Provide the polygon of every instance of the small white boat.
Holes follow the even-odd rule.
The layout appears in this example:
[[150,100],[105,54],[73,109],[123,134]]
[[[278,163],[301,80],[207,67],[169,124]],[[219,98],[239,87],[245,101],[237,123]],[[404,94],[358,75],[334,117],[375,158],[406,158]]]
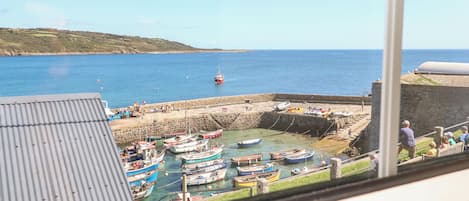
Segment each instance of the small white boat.
[[194,141],[182,144],[174,145],[174,146],[170,148],[170,151],[174,153],[181,153],[193,151],[200,150],[207,146],[208,140],[200,140],[198,141]]
[[274,107],[274,110],[278,111],[282,111],[287,109],[291,104],[289,101],[284,101],[286,102],[283,102],[279,104]]
[[237,143],[239,148],[245,148],[253,146],[261,143],[262,141],[262,139],[251,139],[249,140],[245,140]]
[[202,168],[213,165],[217,164],[221,164],[224,163],[224,159],[222,158],[220,159],[213,160],[197,163],[187,164],[183,164],[182,166],[182,170],[185,171],[191,171]]
[[193,139],[194,136],[189,134],[190,135],[184,135],[178,136],[164,140],[163,142],[165,146],[169,148],[170,147],[175,146],[173,145],[184,143],[189,141]]
[[199,174],[187,175],[187,185],[201,185],[215,182],[221,180],[222,180],[225,178],[227,170],[227,168],[223,168],[225,169],[220,169],[213,172],[201,173]]
[[183,162],[186,163],[198,163],[213,160],[221,158],[221,154],[223,150],[223,145],[216,147],[210,149],[210,150],[198,153],[191,153],[184,156],[182,156]]
[[348,117],[352,116],[353,113],[349,112],[331,112],[331,116],[338,117]]

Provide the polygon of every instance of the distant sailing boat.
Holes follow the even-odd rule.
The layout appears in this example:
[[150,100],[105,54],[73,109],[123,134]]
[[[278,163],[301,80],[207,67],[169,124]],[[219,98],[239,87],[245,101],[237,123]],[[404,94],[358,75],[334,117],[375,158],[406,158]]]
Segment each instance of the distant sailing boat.
[[218,71],[216,75],[215,76],[214,80],[216,85],[220,85],[224,83],[224,76],[221,72],[219,68]]

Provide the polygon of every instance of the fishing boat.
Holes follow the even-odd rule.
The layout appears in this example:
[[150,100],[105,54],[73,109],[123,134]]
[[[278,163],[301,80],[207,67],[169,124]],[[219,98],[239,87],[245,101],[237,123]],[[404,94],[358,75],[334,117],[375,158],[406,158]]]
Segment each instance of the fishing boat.
[[212,139],[217,138],[223,135],[223,129],[218,129],[218,130],[210,132],[200,134],[199,136],[204,139]]
[[158,176],[158,169],[159,163],[163,160],[165,153],[165,149],[156,150],[154,143],[139,141],[141,142],[136,142],[131,146],[124,148],[121,154],[121,158],[128,181],[131,188],[134,199],[137,200],[142,199],[150,195],[153,190],[157,180]]
[[223,150],[223,145],[221,145],[213,148],[207,151],[197,153],[193,153],[182,156],[183,163],[198,163],[206,161],[213,160],[221,158],[221,154]]
[[282,111],[287,109],[291,104],[289,101],[284,101],[286,102],[282,102],[275,106],[274,105],[274,110],[278,111]]
[[262,139],[251,139],[249,140],[245,140],[237,143],[238,147],[240,148],[244,148],[251,147],[255,145],[260,144],[262,141]]
[[216,85],[220,85],[224,83],[224,76],[221,72],[220,69],[215,76],[214,79]]
[[285,158],[285,162],[289,164],[291,164],[305,162],[310,159],[312,159],[315,153],[316,152],[308,152],[304,153],[295,155],[286,156]]
[[286,150],[278,152],[270,152],[271,160],[281,160],[285,158],[286,156],[293,155],[301,154],[306,152],[306,150],[302,148],[296,148],[294,149]]
[[209,166],[217,164],[221,164],[224,163],[224,159],[215,159],[217,160],[213,160],[197,163],[187,164],[183,164],[182,166],[182,170],[185,171],[190,171]]
[[266,173],[254,174],[255,175],[238,176],[233,178],[233,182],[235,187],[249,187],[256,186],[257,182],[257,178],[262,178],[266,179],[269,183],[279,180],[280,176],[280,170],[275,170],[277,171],[274,171]]
[[138,200],[142,200],[150,195],[154,189],[155,182],[151,182],[149,183],[144,183],[140,186],[131,186],[131,191],[133,196],[133,200],[138,201]]
[[193,151],[200,150],[207,146],[208,140],[197,140],[199,141],[194,141],[182,144],[178,144],[171,147],[170,150],[171,152],[176,153],[181,153]]
[[222,164],[216,164],[209,166],[205,166],[207,167],[200,168],[193,170],[187,171],[189,170],[183,171],[184,174],[189,175],[198,174],[203,173],[212,172],[216,170],[225,168],[228,166],[224,163],[220,163]]
[[193,135],[180,135],[182,136],[178,136],[167,139],[163,141],[164,145],[165,146],[169,148],[177,144],[180,144],[188,142],[192,140],[194,140]]
[[254,164],[249,166],[243,167],[237,167],[238,173],[238,175],[242,176],[256,174],[261,173],[272,172],[274,167],[272,163],[268,163],[266,164]]
[[263,156],[262,153],[257,153],[259,154],[246,155],[248,156],[233,157],[231,160],[233,164],[242,165],[256,163],[259,161],[261,161]]
[[201,173],[199,174],[187,175],[187,185],[191,186],[192,185],[200,185],[207,184],[222,180],[225,178],[227,170],[227,168],[223,168],[225,169],[221,169],[211,172]]
[[162,138],[169,138],[173,137],[182,136],[187,134],[186,130],[178,130],[178,131],[170,133],[166,133],[162,135]]

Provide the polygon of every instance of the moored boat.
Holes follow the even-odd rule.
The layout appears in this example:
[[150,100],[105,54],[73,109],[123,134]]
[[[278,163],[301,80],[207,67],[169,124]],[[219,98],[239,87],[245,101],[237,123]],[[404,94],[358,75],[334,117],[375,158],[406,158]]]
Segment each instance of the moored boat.
[[241,148],[245,148],[253,146],[261,143],[262,141],[262,139],[252,139],[248,140],[245,140],[237,143],[238,147]]
[[249,166],[243,167],[237,167],[238,175],[242,176],[255,174],[268,172],[272,172],[274,169],[274,167],[272,163],[268,163],[266,164],[254,164]]
[[216,85],[220,85],[224,83],[224,76],[221,72],[220,69],[216,75],[215,74],[214,80]]
[[217,164],[221,164],[224,163],[224,159],[215,159],[217,160],[213,160],[197,163],[187,164],[183,164],[182,166],[182,170],[185,171],[190,171],[209,166]]
[[291,164],[305,162],[308,160],[312,159],[315,153],[316,152],[308,152],[304,153],[295,155],[286,156],[285,158],[285,162],[289,164]]
[[233,164],[242,165],[255,163],[262,160],[263,156],[262,153],[257,153],[259,154],[246,155],[248,156],[233,157],[231,160]]
[[257,182],[257,178],[262,178],[266,179],[269,183],[272,182],[279,180],[280,176],[280,170],[276,170],[276,171],[266,173],[254,174],[255,175],[238,176],[233,178],[233,183],[235,187],[249,187],[256,186]]
[[187,185],[200,185],[207,184],[222,180],[225,178],[227,170],[227,168],[223,168],[212,172],[200,173],[199,174],[187,175]]
[[274,110],[278,111],[282,111],[287,109],[290,105],[290,102],[288,101],[284,101],[286,102],[282,102],[275,106],[274,105]]
[[218,130],[210,132],[200,134],[200,136],[204,139],[212,139],[217,138],[223,135],[223,129],[218,129]]
[[215,164],[210,166],[202,167],[204,168],[199,168],[192,170],[189,171],[187,170],[182,173],[189,175],[204,173],[211,172],[212,172],[216,170],[225,168],[228,166],[224,163],[220,163],[222,164]]
[[276,152],[270,152],[271,159],[274,160],[279,160],[283,159],[287,156],[299,154],[305,153],[306,151],[306,149],[300,148],[297,148],[293,149],[287,150]]
[[181,153],[193,151],[200,150],[207,146],[208,140],[197,140],[199,141],[194,141],[182,144],[178,144],[171,147],[170,150],[171,152],[176,153]]
[[188,154],[182,157],[184,163],[198,163],[206,161],[213,160],[221,158],[221,156],[223,149],[223,145],[220,146],[216,147],[215,147],[207,151],[202,152],[198,153]]
[[180,144],[188,142],[195,136],[191,135],[180,135],[182,136],[178,136],[167,139],[163,141],[164,145],[169,148],[177,144]]
[[155,182],[152,183],[145,183],[140,186],[131,186],[131,189],[134,200],[141,200],[150,195],[154,189]]
[[158,176],[158,169],[159,163],[163,160],[165,153],[165,149],[160,150],[156,150],[154,143],[140,141],[140,142],[133,143],[133,146],[125,147],[121,154],[121,158],[127,178],[130,187],[131,187],[134,200],[142,199],[150,195],[153,190],[157,180]]

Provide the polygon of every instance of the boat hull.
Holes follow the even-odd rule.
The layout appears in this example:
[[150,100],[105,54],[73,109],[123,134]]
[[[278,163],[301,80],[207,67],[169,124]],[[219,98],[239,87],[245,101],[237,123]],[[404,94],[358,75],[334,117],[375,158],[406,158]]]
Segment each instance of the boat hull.
[[308,155],[308,153],[302,154],[302,157],[285,157],[285,162],[289,164],[302,163],[307,161],[308,160],[312,159],[314,155],[314,151],[313,153],[309,153]]
[[220,129],[218,130],[206,133],[201,134],[200,136],[202,136],[204,140],[205,139],[214,139],[222,136],[223,134],[223,129]]
[[217,170],[213,172],[203,173],[199,174],[189,175],[187,177],[187,185],[191,186],[196,185],[202,185],[216,182],[224,179],[225,178],[227,169],[225,168],[223,169]]
[[174,153],[182,153],[199,150],[206,146],[208,142],[208,140],[203,140],[202,142],[190,143],[180,145],[176,145],[170,148],[170,151]]
[[238,142],[237,144],[239,148],[246,148],[254,146],[260,144],[262,141],[262,139],[258,139],[258,140],[251,141],[253,140]]
[[208,161],[213,160],[215,160],[221,158],[222,153],[218,153],[218,154],[213,155],[206,158],[194,159],[187,160],[183,159],[183,162],[188,164],[199,163]]
[[255,174],[270,172],[274,171],[274,170],[273,166],[269,166],[269,167],[263,169],[250,171],[244,171],[239,169],[242,169],[238,167],[238,174],[239,176],[243,176]]
[[253,155],[239,157],[235,157],[231,159],[232,164],[235,165],[244,165],[256,163],[262,160],[263,157],[262,154],[257,154]]
[[217,159],[215,160],[211,160],[203,162],[197,163],[187,164],[187,163],[182,165],[183,172],[184,171],[191,171],[196,169],[205,167],[213,165],[225,163],[223,159]]
[[159,165],[158,161],[157,163],[156,161],[155,163],[146,167],[140,169],[128,171],[126,172],[126,176],[134,176],[138,174],[143,174],[150,171],[158,169]]
[[285,158],[286,157],[293,155],[302,154],[306,152],[306,150],[304,149],[295,149],[291,150],[288,150],[280,152],[270,152],[271,160],[281,160]]
[[[270,183],[276,181],[278,181],[280,178],[280,171],[277,170],[276,172],[266,173],[251,175],[247,176],[235,177],[233,180],[235,188],[236,187],[252,187],[257,185],[257,177],[263,178],[267,180]],[[250,177],[248,180],[244,181],[241,180],[243,179],[240,179],[244,177]],[[261,176],[263,175],[269,175],[267,176]]]

